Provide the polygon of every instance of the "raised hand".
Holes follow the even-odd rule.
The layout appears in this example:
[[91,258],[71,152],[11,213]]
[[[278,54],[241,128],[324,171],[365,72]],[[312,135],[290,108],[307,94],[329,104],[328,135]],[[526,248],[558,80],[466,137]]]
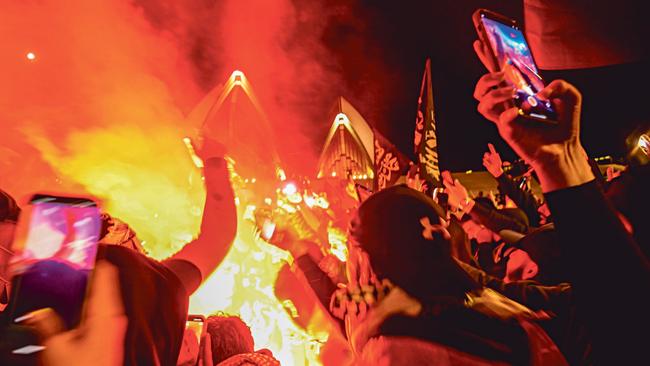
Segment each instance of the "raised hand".
[[614,167],[610,166],[609,166],[606,171],[606,181],[609,182],[610,182],[621,175],[622,171],[614,169]]
[[443,179],[443,184],[445,188],[448,195],[448,202],[451,207],[455,209],[464,211],[467,206],[471,204],[472,201],[465,187],[462,185],[458,179],[453,179],[449,171],[443,171],[441,175]]
[[488,170],[493,177],[497,178],[503,174],[502,161],[499,154],[491,143],[488,143],[488,147],[489,151],[484,154],[483,159],[483,163],[484,167]]
[[315,230],[309,226],[303,216],[301,210],[296,210],[296,212],[289,212],[282,208],[277,208],[273,210],[261,209],[256,210],[255,215],[256,227],[263,239],[279,248],[290,252],[294,258],[308,253],[315,254],[320,252],[315,235]]
[[594,179],[586,159],[586,154],[579,140],[580,111],[582,97],[576,88],[563,80],[555,80],[537,94],[540,99],[551,101],[558,114],[558,124],[553,126],[539,124],[520,118],[519,109],[514,107],[504,109],[503,103],[508,99],[507,95],[514,92],[512,87],[500,87],[495,75],[490,73],[481,78],[476,86],[475,96],[479,101],[478,111],[488,119],[495,123],[500,134],[513,150],[535,169],[538,174],[544,192],[582,184]]
[[198,147],[196,151],[198,156],[204,161],[205,161],[211,158],[223,158],[226,153],[226,149],[223,144],[211,138],[204,135],[199,140]]

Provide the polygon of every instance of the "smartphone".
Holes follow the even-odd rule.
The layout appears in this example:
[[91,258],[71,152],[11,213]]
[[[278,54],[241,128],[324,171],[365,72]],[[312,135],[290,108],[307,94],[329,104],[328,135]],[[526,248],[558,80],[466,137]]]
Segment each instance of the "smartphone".
[[191,330],[195,335],[198,342],[200,343],[203,335],[205,331],[205,317],[202,315],[190,314],[187,318],[186,325],[186,329]]
[[36,194],[30,200],[28,206],[21,216],[12,248],[14,253],[9,266],[12,288],[8,309],[11,319],[18,323],[24,315],[32,311],[48,307],[56,311],[68,329],[76,327],[80,322],[91,272],[94,268],[101,225],[100,211],[96,202],[87,198],[54,196],[50,195]]
[[544,88],[544,83],[540,75],[527,42],[521,29],[515,20],[506,17],[500,14],[484,9],[478,9],[473,14],[472,18],[480,40],[490,50],[489,54],[493,65],[497,69],[505,72],[505,79],[508,84],[516,88],[516,92],[512,102],[519,108],[519,114],[526,118],[550,124],[557,124],[557,113],[550,101],[538,98],[536,94]]

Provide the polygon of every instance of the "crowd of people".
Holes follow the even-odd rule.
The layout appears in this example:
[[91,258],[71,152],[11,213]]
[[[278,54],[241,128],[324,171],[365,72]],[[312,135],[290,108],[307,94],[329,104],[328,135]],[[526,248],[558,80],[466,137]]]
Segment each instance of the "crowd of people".
[[[502,138],[531,168],[522,176],[537,176],[544,197],[535,196],[526,183],[504,171],[504,162],[491,143],[483,158],[484,167],[496,179],[503,200],[472,196],[449,172],[443,172],[444,202],[416,189],[424,185],[398,185],[376,192],[362,202],[349,219],[345,264],[323,255],[317,244],[298,232],[290,211],[283,217],[270,215],[275,230],[264,238],[292,255],[296,269],[304,275],[314,296],[327,309],[336,328],[347,341],[348,359],[330,360],[329,364],[558,365],[647,364],[645,348],[650,321],[650,241],[646,219],[649,166],[630,167],[619,176],[603,178],[590,161],[580,141],[581,93],[562,79],[550,82],[537,96],[550,101],[558,112],[558,125],[542,126],[521,118],[518,108],[509,105],[515,89],[502,83],[503,73],[492,70],[478,81],[474,93],[480,114],[495,124]],[[198,336],[186,327],[189,297],[223,260],[237,232],[237,211],[222,146],[206,137],[198,152],[204,163],[206,201],[199,236],[165,261],[149,258],[134,233],[121,221],[103,214],[97,257],[83,316],[77,327],[65,326],[55,305],[12,317],[11,247],[22,208],[5,192],[0,198],[0,267],[2,318],[0,348],[3,365],[279,365],[270,350],[256,350],[249,327],[236,316],[219,314],[205,318],[205,332]],[[42,345],[38,352],[15,353],[24,344]],[[479,41],[475,46],[480,58],[485,54]]]

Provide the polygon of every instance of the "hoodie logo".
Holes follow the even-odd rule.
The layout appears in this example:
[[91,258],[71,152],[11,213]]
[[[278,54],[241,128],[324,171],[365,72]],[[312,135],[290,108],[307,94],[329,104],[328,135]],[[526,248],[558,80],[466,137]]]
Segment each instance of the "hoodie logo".
[[425,217],[420,218],[420,222],[423,227],[422,235],[425,239],[430,240],[434,240],[433,234],[436,232],[442,234],[443,238],[448,240],[452,238],[447,228],[449,226],[449,222],[439,217],[441,224],[431,224],[429,217]]

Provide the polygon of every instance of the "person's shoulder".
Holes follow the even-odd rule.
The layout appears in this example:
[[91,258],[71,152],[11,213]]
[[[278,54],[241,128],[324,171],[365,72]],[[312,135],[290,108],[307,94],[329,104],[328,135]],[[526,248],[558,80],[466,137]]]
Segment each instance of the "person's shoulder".
[[105,260],[117,267],[120,272],[121,277],[130,278],[146,279],[150,281],[157,281],[172,282],[170,285],[180,286],[180,280],[174,271],[168,267],[165,262],[161,262],[144,254],[128,248],[116,245],[110,245],[100,244],[98,248],[97,260]]
[[144,254],[123,246],[107,244],[99,244],[97,254],[97,260],[105,260],[116,266],[120,269],[127,269],[128,266],[138,262],[142,265],[136,268],[142,268],[142,266],[149,266],[156,267],[160,266],[160,262],[154,259],[149,257]]
[[188,295],[192,294],[200,285],[203,279],[199,268],[191,262],[183,259],[168,259],[160,263],[162,265],[174,274],[183,285]]
[[103,259],[118,267],[123,276],[129,278],[146,278],[153,281],[162,281],[168,283],[169,288],[183,288],[183,295],[190,295],[197,289],[202,281],[202,277],[198,268],[189,261],[181,259],[170,259],[159,261],[144,254],[128,248],[115,245],[110,245],[100,244],[98,249],[97,260]]

